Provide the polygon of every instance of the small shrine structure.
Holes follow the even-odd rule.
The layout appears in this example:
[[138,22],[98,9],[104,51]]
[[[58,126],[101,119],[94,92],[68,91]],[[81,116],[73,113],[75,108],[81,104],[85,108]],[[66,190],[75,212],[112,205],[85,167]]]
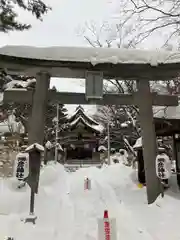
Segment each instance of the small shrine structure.
[[155,125],[156,133],[157,136],[161,136],[168,137],[169,141],[173,146],[173,157],[176,161],[176,169],[177,179],[177,183],[180,189],[180,106],[169,106],[168,107],[160,108],[159,108],[158,112],[157,110],[154,116]]

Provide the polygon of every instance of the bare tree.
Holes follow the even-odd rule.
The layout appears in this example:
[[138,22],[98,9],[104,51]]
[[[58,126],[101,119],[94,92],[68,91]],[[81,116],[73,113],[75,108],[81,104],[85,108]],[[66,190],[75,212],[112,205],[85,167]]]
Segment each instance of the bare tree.
[[[99,27],[95,22],[85,23],[80,33],[84,38],[92,47],[105,47],[110,48],[112,47],[129,49],[134,48],[152,33],[159,29],[156,24],[160,24],[160,21],[155,16],[153,21],[153,14],[150,19],[149,17],[153,11],[160,13],[160,11],[154,9],[154,4],[152,8],[146,1],[149,1],[153,4],[158,1],[146,0],[140,0],[137,3],[136,0],[129,1],[121,1],[121,11],[119,15],[119,19],[115,22],[103,21]],[[138,137],[140,134],[138,121],[136,120],[139,112],[137,106],[97,106],[97,111],[94,117],[103,124],[106,125],[107,123],[107,119],[110,119],[114,126],[120,128],[121,124],[124,122],[128,123],[129,126],[133,126],[133,133]],[[104,92],[119,93],[123,94],[128,93],[133,93],[136,89],[136,81],[111,79],[106,81],[106,83],[104,86]],[[160,81],[158,82],[151,82],[152,91],[163,92],[165,87],[165,92],[172,94],[180,90],[179,80],[170,80],[164,83]],[[168,45],[168,40],[164,45],[166,48],[171,46]],[[157,4],[156,7],[161,7],[160,1],[158,6]],[[162,19],[166,20],[166,17],[162,17]],[[166,26],[161,25],[163,29]],[[147,12],[149,8],[148,15]],[[146,12],[146,17],[144,16]]]
[[164,47],[169,48],[167,49],[172,50],[173,45],[168,44],[172,39],[176,40],[179,46],[179,44],[180,22],[180,1],[178,0],[170,0],[166,1],[158,0],[130,0],[131,4],[129,4],[129,8],[128,8],[127,12],[131,13],[134,19],[139,22],[138,35],[137,33],[136,38],[137,42],[141,42],[148,37],[154,33],[161,32],[159,33],[163,34],[166,39],[164,45]]
[[100,26],[96,24],[96,23],[92,21],[90,22],[86,22],[82,28],[78,30],[78,34],[81,36],[83,35],[84,39],[93,47],[106,47],[111,48],[109,47],[126,48],[135,48],[136,44],[135,40],[133,36],[133,28],[135,27],[132,23],[129,18],[129,16],[126,17],[128,18],[119,18],[118,23],[117,21],[113,22],[103,21]]

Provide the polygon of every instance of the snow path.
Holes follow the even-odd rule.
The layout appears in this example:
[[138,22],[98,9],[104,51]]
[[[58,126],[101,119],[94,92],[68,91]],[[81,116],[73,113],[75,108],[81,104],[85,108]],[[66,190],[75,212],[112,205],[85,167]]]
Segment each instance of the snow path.
[[[98,218],[102,218],[104,210],[107,209],[109,210],[110,217],[115,217],[117,222],[118,236],[119,240],[123,235],[123,238],[129,240],[134,240],[136,237],[140,240],[146,239],[148,240],[152,239],[149,234],[135,223],[136,221],[125,207],[124,205],[119,202],[113,190],[104,180],[105,179],[100,179],[100,173],[99,169],[95,168],[89,169],[82,169],[71,175],[69,179],[69,192],[66,198],[63,198],[63,202],[60,212],[64,211],[65,212],[69,211],[70,218],[68,217],[64,222],[64,217],[61,213],[61,219],[57,222],[61,223],[60,229],[63,229],[59,233],[57,239],[61,239],[63,237],[68,240],[73,239],[73,236],[78,236],[78,239],[82,239],[93,240],[97,239],[97,222]],[[84,191],[84,179],[87,175],[91,180],[91,184],[92,188],[89,192],[88,190]],[[68,229],[72,229],[69,233]]]
[[[14,180],[5,181],[0,193],[0,222],[1,228],[0,235],[0,239],[4,239],[4,236],[14,236],[15,240],[60,240],[58,239],[73,240],[76,238],[79,240],[97,240],[97,222],[98,218],[102,218],[104,210],[108,209],[110,218],[116,218],[118,235],[118,239],[133,240],[167,240],[171,239],[176,240],[180,239],[179,228],[178,224],[180,220],[179,200],[167,195],[164,199],[150,206],[147,205],[145,189],[138,189],[134,179],[134,175],[132,169],[119,164],[110,167],[99,169],[94,167],[81,169],[74,173],[67,173],[60,164],[46,166],[41,174],[40,181],[40,191],[36,198],[35,211],[38,217],[36,225],[24,224],[20,219],[26,216],[29,208],[29,191],[28,187],[20,191],[15,189],[15,184]],[[92,190],[84,190],[84,180],[87,176],[91,181]]]
[[[68,191],[64,192],[64,194],[60,200],[59,208],[57,216],[56,224],[54,232],[53,239],[65,239],[70,240],[74,239],[74,236],[78,236],[78,239],[83,240],[93,240],[97,239],[97,222],[98,218],[102,218],[104,210],[107,209],[109,210],[110,217],[115,217],[117,221],[117,225],[119,236],[118,240],[122,237],[128,240],[134,240],[135,235],[139,240],[144,239],[151,240],[152,238],[146,232],[139,228],[132,219],[132,216],[124,206],[123,204],[120,204],[114,192],[109,185],[99,178],[100,171],[96,168],[92,168],[90,169],[82,169],[68,176],[68,183],[67,185]],[[92,189],[89,191],[84,191],[84,179],[87,175],[92,179],[91,181]],[[123,223],[128,222],[128,225]]]

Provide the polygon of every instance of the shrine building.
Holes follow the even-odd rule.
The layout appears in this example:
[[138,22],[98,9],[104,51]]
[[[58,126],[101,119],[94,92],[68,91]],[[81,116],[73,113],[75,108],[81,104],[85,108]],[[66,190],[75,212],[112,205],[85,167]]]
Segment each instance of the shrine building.
[[68,118],[68,128],[66,131],[62,132],[60,139],[60,143],[63,147],[65,150],[65,163],[73,164],[99,164],[100,162],[100,156],[98,150],[100,137],[103,130],[103,129],[102,125],[101,125],[89,116],[86,114],[82,106],[78,106],[75,111],[73,115]]

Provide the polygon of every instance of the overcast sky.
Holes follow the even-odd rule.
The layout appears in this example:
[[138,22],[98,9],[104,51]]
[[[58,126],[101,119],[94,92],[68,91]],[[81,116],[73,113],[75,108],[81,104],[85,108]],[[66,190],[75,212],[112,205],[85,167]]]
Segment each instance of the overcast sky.
[[[47,14],[44,18],[43,22],[38,21],[29,14],[24,11],[20,12],[20,18],[24,21],[32,24],[32,29],[22,32],[14,32],[6,34],[0,32],[0,46],[7,45],[22,45],[45,46],[84,46],[89,45],[83,38],[77,34],[79,28],[86,22],[93,21],[100,25],[103,20],[109,21],[114,18],[114,13],[117,12],[117,0],[46,0],[45,2],[49,3],[52,7],[52,11]],[[81,83],[77,80],[73,79],[51,79],[51,85],[55,85],[59,90],[64,91],[70,91],[83,92],[84,88]],[[70,111],[74,110],[74,106],[67,106]],[[91,112],[93,108],[89,106],[86,109]]]

